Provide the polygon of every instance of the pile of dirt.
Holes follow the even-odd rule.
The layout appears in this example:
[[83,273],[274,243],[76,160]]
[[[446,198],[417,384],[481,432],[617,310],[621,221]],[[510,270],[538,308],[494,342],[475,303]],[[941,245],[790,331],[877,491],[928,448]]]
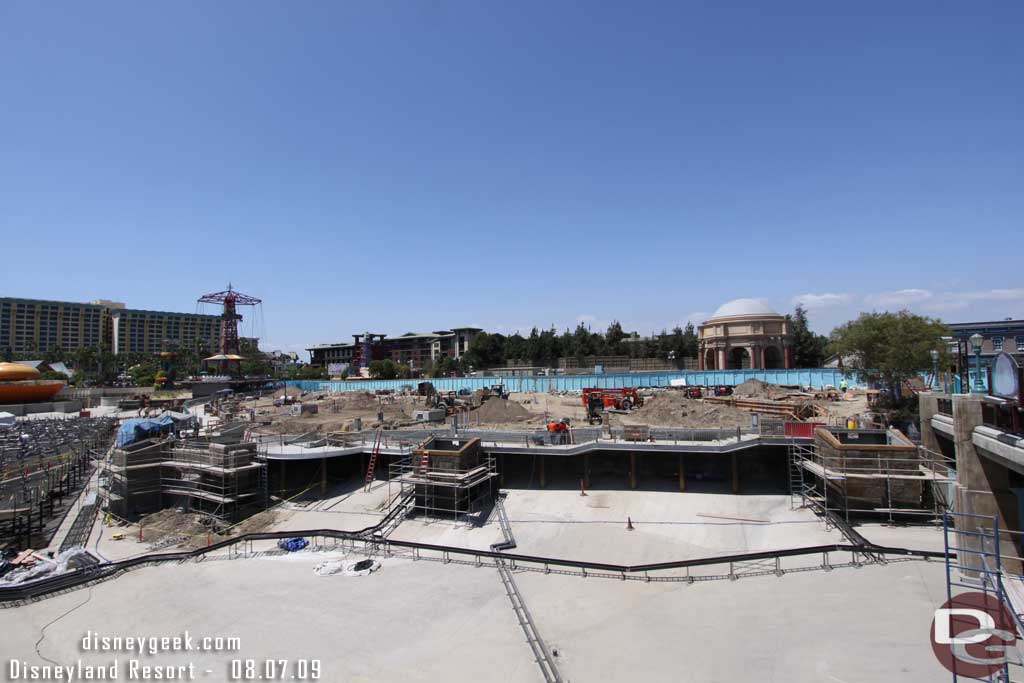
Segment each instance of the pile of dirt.
[[179,537],[187,538],[208,532],[209,528],[202,516],[197,514],[182,512],[174,508],[170,508],[145,516],[140,522],[142,533],[142,539],[146,542],[157,542],[165,539]]
[[753,378],[745,381],[734,387],[734,395],[739,397],[760,398],[771,398],[772,394],[772,386],[762,381]]
[[517,402],[499,398],[493,398],[484,402],[475,412],[473,417],[480,422],[493,423],[502,423],[524,421],[535,416]]
[[234,527],[232,531],[237,535],[262,531],[269,528],[275,523],[277,516],[273,510],[268,510],[255,514]]
[[749,412],[726,405],[709,403],[698,399],[687,399],[681,393],[667,392],[646,400],[643,407],[635,410],[622,420],[631,424],[646,424],[654,426],[690,428],[724,428],[747,427],[751,426],[751,416]]

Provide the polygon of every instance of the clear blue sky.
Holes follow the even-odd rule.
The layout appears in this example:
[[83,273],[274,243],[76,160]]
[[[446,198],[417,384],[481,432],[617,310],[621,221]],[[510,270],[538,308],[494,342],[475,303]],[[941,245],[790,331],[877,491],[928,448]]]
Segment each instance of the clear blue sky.
[[704,316],[730,297],[758,297],[785,311],[799,298],[811,304],[813,325],[822,332],[862,310],[909,307],[950,321],[1024,315],[1020,260],[1024,237],[1024,4],[1017,2],[505,2],[329,2],[0,3],[0,255],[0,295],[79,300],[109,297],[139,308],[193,311],[196,296],[233,284],[264,299],[264,346],[298,349],[368,329],[390,333],[473,324],[500,331],[613,320],[645,333]]

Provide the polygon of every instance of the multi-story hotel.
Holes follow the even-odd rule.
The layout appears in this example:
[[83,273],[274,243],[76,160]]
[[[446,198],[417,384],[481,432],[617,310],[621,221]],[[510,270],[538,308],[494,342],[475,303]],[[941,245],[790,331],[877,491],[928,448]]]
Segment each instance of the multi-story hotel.
[[193,349],[216,351],[221,316],[128,309],[123,303],[106,300],[98,300],[88,303],[51,301],[13,298],[0,298],[0,350],[16,353],[43,353],[52,349],[70,350],[105,346],[115,353],[143,352],[152,353],[171,348]]
[[[418,368],[427,360],[436,361],[444,356],[454,359],[460,358],[468,349],[470,342],[483,330],[473,327],[460,327],[447,330],[419,333],[411,332],[395,337],[388,337],[382,334],[370,334],[370,352],[365,361],[388,359],[401,363],[406,363]],[[320,344],[309,348],[311,366],[328,367],[336,364],[343,365],[352,363],[356,354],[357,343]],[[368,334],[354,335],[359,343]]]

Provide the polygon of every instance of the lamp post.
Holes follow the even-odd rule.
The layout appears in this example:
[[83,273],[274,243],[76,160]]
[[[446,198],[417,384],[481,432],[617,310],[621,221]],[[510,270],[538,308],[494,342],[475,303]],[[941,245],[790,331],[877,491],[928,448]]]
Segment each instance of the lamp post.
[[939,353],[936,349],[932,349],[930,353],[932,360],[933,366],[933,370],[932,387],[938,387],[938,365]]
[[976,360],[976,373],[974,385],[974,391],[979,392],[984,391],[984,385],[981,376],[981,355],[983,338],[981,334],[975,332],[969,339],[972,345]]

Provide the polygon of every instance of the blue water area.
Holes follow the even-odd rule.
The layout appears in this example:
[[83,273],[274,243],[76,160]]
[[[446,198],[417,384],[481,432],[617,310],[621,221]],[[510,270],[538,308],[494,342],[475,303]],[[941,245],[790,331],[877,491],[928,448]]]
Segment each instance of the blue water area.
[[[828,385],[839,387],[845,373],[829,368],[818,369],[681,371],[570,375],[546,377],[488,376],[428,379],[328,381],[318,380],[293,380],[286,383],[306,391],[373,391],[387,389],[398,391],[421,381],[429,381],[440,391],[474,390],[503,382],[509,391],[518,392],[522,391],[577,390],[588,387],[607,388],[640,387],[661,387],[670,385],[671,380],[685,378],[688,385],[704,386],[721,385],[735,386],[751,378],[774,384],[807,386],[818,388]],[[845,378],[850,386],[864,386],[854,374]]]

